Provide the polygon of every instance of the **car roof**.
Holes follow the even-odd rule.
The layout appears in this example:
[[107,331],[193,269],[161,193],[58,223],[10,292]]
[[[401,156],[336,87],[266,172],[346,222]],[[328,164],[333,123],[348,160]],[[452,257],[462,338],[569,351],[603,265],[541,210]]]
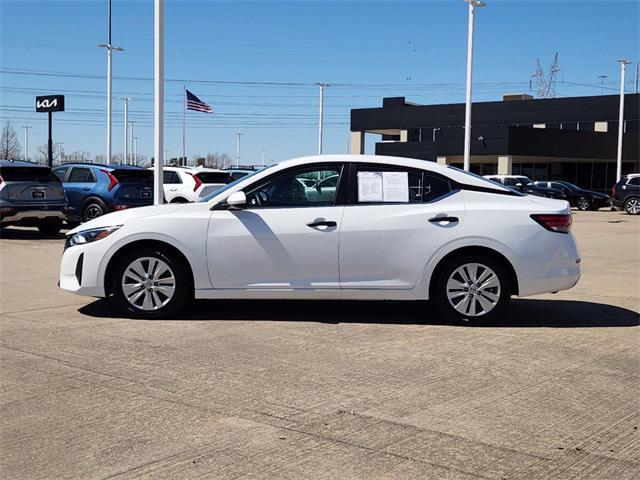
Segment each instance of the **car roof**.
[[48,168],[48,166],[26,161],[18,160],[10,160],[2,159],[0,162],[0,167],[12,167],[10,166],[19,167],[29,167]]
[[122,164],[111,163],[107,164],[96,163],[84,162],[66,162],[68,163],[63,163],[54,167],[68,166],[71,167],[76,166],[80,166],[100,168],[111,170],[145,170],[145,168],[137,166]]
[[[200,172],[216,172],[227,173],[227,170],[223,170],[206,167],[179,166],[164,166],[162,170],[175,171],[184,171],[197,173]],[[155,167],[148,167],[149,170],[153,170]]]

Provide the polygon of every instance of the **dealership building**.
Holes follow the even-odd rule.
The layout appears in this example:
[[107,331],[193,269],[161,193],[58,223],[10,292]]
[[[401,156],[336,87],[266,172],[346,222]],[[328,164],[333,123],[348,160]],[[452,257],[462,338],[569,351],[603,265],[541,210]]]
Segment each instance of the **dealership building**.
[[[502,101],[473,103],[471,145],[471,171],[478,174],[521,174],[536,180],[556,179],[568,181],[584,188],[608,192],[615,182],[619,115],[619,95],[540,99],[535,99],[525,94],[504,95]],[[376,134],[380,139],[375,145],[375,154],[416,158],[461,167],[463,165],[465,104],[422,105],[407,102],[404,97],[384,98],[382,108],[351,109],[351,152],[357,154],[365,154],[365,135]],[[640,172],[640,94],[626,94],[625,100],[622,173]]]

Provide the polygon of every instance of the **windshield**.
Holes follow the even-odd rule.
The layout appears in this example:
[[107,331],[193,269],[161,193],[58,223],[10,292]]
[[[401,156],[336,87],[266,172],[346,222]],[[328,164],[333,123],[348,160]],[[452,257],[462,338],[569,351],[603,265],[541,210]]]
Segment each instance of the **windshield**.
[[237,179],[221,188],[217,189],[213,192],[199,200],[199,202],[207,202],[211,200],[221,194],[231,189],[236,186],[239,182],[243,181],[255,175],[256,174],[274,166],[275,164],[257,170],[249,174]]

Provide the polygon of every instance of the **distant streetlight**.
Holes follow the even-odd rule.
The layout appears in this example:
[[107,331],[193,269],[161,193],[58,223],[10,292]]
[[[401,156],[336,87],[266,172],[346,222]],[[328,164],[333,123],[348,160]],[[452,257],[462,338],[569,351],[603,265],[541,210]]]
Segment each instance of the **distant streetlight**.
[[28,161],[29,157],[28,150],[28,130],[33,127],[29,126],[23,126],[24,132],[24,136],[25,152],[24,157],[25,161]]
[[120,52],[125,50],[119,47],[115,47],[112,45],[111,22],[111,0],[107,0],[108,8],[108,44],[98,44],[98,48],[106,48],[108,53],[107,60],[107,163],[111,162],[112,148],[112,52],[116,51]]
[[164,125],[164,0],[154,0],[154,161],[154,204],[159,205],[163,204],[164,200],[163,175]]
[[236,134],[236,168],[240,167],[239,166],[240,156],[240,139],[244,134],[238,131]]
[[624,58],[618,60],[621,66],[620,93],[619,121],[618,126],[617,164],[616,175],[616,182],[620,181],[621,176],[622,164],[623,130],[624,132],[624,100],[625,88],[626,66],[632,62]]
[[319,110],[319,122],[318,145],[318,154],[322,156],[323,144],[323,115],[324,93],[324,88],[331,85],[323,83],[316,83],[320,87]]
[[466,95],[465,122],[464,153],[464,162],[463,167],[465,171],[470,171],[470,152],[471,130],[472,91],[472,76],[473,54],[473,41],[474,19],[474,12],[476,7],[483,7],[487,4],[478,0],[465,0],[468,5],[468,37],[467,60]]
[[128,103],[131,98],[126,96],[121,99],[124,100],[124,152],[123,163],[128,165],[129,161],[129,145],[128,143],[129,135],[128,126],[129,128],[128,113]]
[[598,77],[601,81],[601,95],[603,95],[604,85],[604,81],[607,77],[608,76],[603,74],[598,76]]

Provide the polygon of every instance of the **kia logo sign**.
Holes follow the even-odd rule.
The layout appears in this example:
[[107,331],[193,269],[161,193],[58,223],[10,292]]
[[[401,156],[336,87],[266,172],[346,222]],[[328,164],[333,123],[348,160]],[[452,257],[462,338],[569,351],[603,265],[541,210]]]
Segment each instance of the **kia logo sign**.
[[36,97],[36,112],[47,112],[64,111],[64,95],[51,95],[49,96],[40,96]]

